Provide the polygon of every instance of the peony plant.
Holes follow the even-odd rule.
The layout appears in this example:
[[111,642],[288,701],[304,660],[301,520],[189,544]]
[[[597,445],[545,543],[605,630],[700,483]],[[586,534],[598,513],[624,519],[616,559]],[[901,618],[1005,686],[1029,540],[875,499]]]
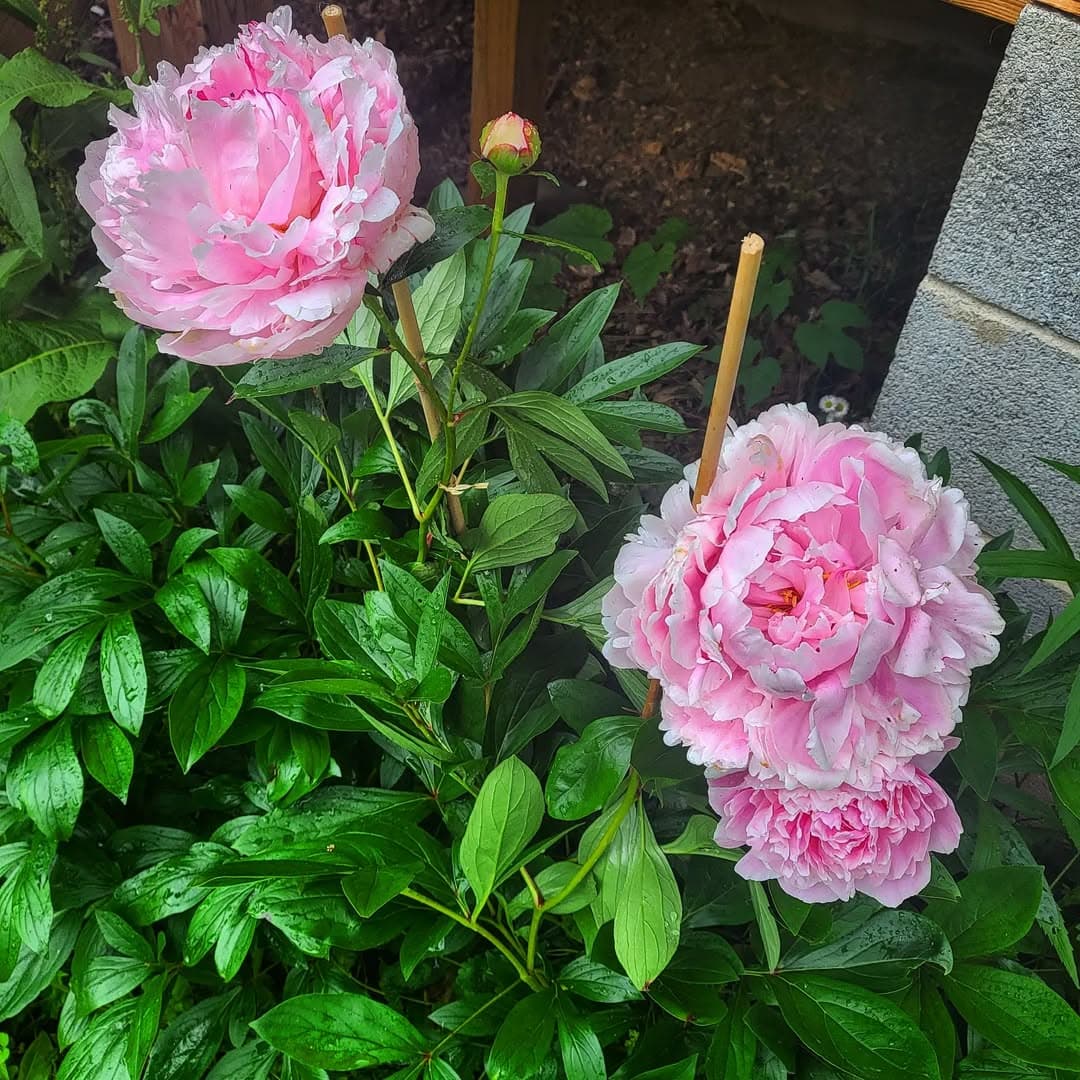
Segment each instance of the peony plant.
[[[104,288],[60,294],[71,322],[9,326],[0,374],[20,389],[0,403],[0,1074],[24,1080],[316,1080],[350,1074],[410,1080],[692,1080],[1064,1077],[1080,1072],[1074,927],[1080,902],[1077,601],[1039,630],[999,586],[1010,577],[1080,578],[1069,542],[1030,487],[987,461],[1041,548],[983,541],[949,475],[949,459],[783,405],[732,429],[712,492],[692,510],[682,463],[656,448],[656,433],[696,448],[698,437],[650,388],[701,352],[686,341],[612,352],[604,329],[620,288],[601,273],[566,312],[543,307],[529,290],[536,254],[562,253],[512,199],[536,173],[539,133],[521,116],[493,120],[474,167],[491,203],[468,207],[449,181],[414,206],[419,148],[388,51],[373,43],[299,38],[282,10],[133,93],[105,145],[92,146],[79,183],[101,246]],[[642,718],[648,672],[663,681],[661,724]]]

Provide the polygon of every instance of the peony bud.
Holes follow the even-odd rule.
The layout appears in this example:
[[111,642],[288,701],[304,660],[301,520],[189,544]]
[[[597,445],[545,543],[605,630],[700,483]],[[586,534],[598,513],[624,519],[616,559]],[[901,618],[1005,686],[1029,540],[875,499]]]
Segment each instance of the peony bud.
[[541,150],[541,141],[537,127],[530,121],[511,111],[485,124],[481,134],[480,145],[481,154],[500,172],[506,175],[517,175],[529,170],[538,158]]

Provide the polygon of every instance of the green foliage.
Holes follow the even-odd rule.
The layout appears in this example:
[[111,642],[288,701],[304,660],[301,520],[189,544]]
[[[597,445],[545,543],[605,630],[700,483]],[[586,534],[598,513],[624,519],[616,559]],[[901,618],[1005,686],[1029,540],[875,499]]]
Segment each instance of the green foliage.
[[[15,321],[0,442],[0,1019],[19,1078],[310,1079],[363,1070],[382,1077],[706,1080],[1042,1076],[1080,1071],[1072,940],[1079,894],[1068,845],[1080,836],[1080,755],[1075,707],[1080,620],[1074,601],[1029,641],[1013,606],[1001,658],[978,679],[964,714],[965,749],[940,768],[946,788],[959,793],[967,837],[913,903],[892,911],[864,899],[813,907],[736,873],[737,854],[718,848],[700,777],[639,713],[646,685],[636,672],[615,679],[594,653],[614,553],[642,510],[642,487],[679,472],[678,462],[642,445],[642,431],[685,431],[677,412],[648,398],[650,385],[700,352],[681,341],[607,358],[600,341],[619,286],[595,289],[567,311],[528,306],[546,254],[528,240],[530,207],[509,216],[487,279],[489,210],[467,213],[447,184],[433,196],[437,234],[394,268],[411,282],[446,424],[432,443],[386,296],[358,314],[341,341],[317,356],[209,373],[156,357],[151,335],[120,325],[73,340],[82,323]],[[1045,548],[987,551],[982,576],[1074,574],[1075,559],[1021,480],[992,469]],[[546,237],[605,257],[610,221],[581,208]],[[791,302],[781,259],[765,275],[757,317],[778,317]],[[649,240],[654,267],[675,233]],[[1049,778],[1048,798],[1016,781]]]

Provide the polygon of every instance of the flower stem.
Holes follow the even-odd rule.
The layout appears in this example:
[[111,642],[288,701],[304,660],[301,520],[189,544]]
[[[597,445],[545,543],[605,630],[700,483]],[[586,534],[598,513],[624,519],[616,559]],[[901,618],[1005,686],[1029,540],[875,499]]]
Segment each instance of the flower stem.
[[408,498],[416,521],[422,521],[422,514],[410,479],[389,423],[389,419],[380,406],[375,387],[359,365],[352,369],[360,380],[368,394],[370,401],[385,435]]
[[400,895],[422,904],[480,935],[499,951],[511,964],[521,980],[534,989],[541,989],[540,984],[535,975],[526,969],[508,946],[475,920],[469,919],[435,900],[410,888],[405,888]]

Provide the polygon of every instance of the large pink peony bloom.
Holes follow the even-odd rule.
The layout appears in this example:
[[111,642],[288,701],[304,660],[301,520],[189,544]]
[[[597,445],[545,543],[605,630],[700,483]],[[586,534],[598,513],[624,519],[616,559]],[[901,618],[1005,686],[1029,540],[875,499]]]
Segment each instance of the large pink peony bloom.
[[820,425],[803,407],[777,406],[734,431],[725,441],[720,472],[697,513],[691,507],[688,481],[669,489],[658,517],[647,517],[616,558],[614,587],[604,600],[605,654],[615,666],[642,668],[663,685],[662,724],[668,742],[686,745],[692,762],[777,777],[788,787],[830,788],[845,783],[871,790],[899,762],[941,756],[968,692],[971,670],[994,659],[1003,623],[989,594],[972,581],[980,540],[960,491],[929,479],[917,454],[876,433],[837,424]]
[[832,790],[786,789],[779,780],[759,780],[744,772],[710,778],[710,802],[721,818],[715,841],[723,848],[750,847],[735,868],[744,878],[761,881],[775,879],[788,894],[809,903],[849,899],[859,891],[892,908],[921,891],[931,878],[930,853],[948,854],[956,849],[962,829],[960,819],[943,789],[924,772],[911,766],[900,766],[895,774],[883,778],[877,792],[864,792],[845,785]]
[[158,340],[161,350],[202,363],[222,365],[269,357],[293,357],[323,348],[337,336],[361,301],[369,271],[379,272],[434,228],[428,214],[410,205],[419,168],[417,134],[398,81],[393,55],[379,43],[303,38],[291,29],[291,9],[282,6],[264,22],[246,25],[232,45],[201,50],[181,75],[169,64],[160,64],[156,83],[133,87],[135,116],[112,109],[113,136],[90,145],[77,182],[78,197],[95,222],[93,236],[108,272],[103,279],[131,318],[167,333]]

